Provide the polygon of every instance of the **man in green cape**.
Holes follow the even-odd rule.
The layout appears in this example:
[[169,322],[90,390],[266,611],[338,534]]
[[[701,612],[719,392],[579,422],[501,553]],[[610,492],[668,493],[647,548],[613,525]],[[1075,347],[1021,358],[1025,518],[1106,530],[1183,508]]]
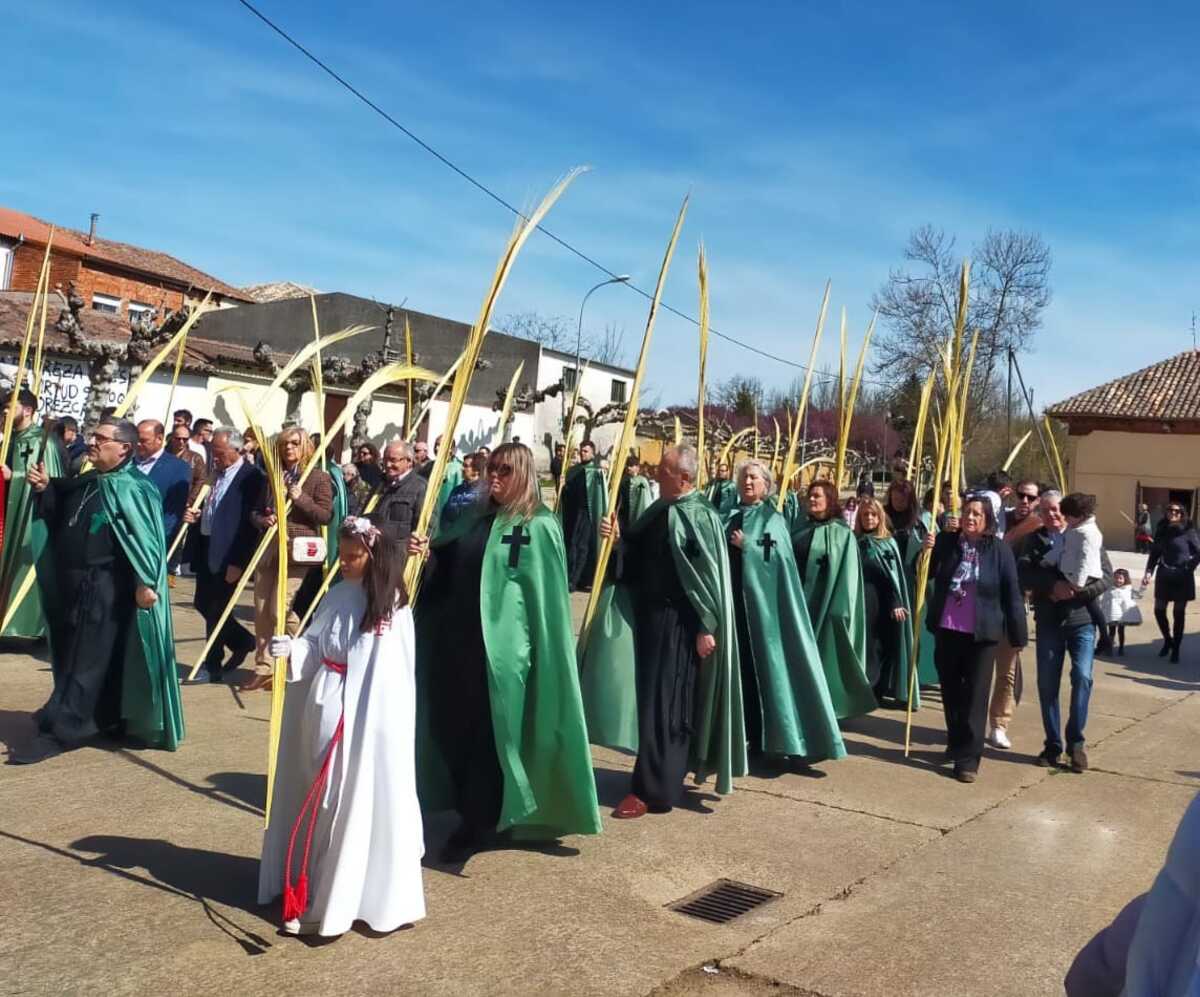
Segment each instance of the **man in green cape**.
[[[686,772],[693,771],[698,785],[715,773],[717,793],[732,792],[732,778],[746,773],[746,746],[727,546],[721,520],[707,499],[693,487],[698,468],[695,448],[684,445],[666,449],[658,469],[661,495],[621,539],[615,583],[606,586],[590,629],[579,640],[580,676],[592,743],[637,753],[630,794],[617,806],[613,816],[632,819],[650,812],[667,812],[681,800]],[[605,519],[603,530],[620,532],[613,516]]]
[[593,582],[599,545],[599,525],[607,512],[607,485],[604,471],[596,454],[595,445],[590,441],[585,441],[579,446],[580,462],[569,470],[564,483],[560,506],[566,551],[568,586],[570,591],[589,591]]
[[[35,502],[25,476],[31,466],[42,462],[51,478],[64,475],[64,459],[57,438],[34,420],[39,400],[26,388],[19,391],[13,427],[13,440],[9,448],[4,475],[7,481],[7,495],[3,542],[0,552],[0,593],[6,594],[0,601],[2,610],[7,612],[7,600],[16,598],[30,572],[36,572],[37,583],[29,586],[7,627],[0,632],[0,636],[37,640],[45,635],[46,629],[42,590],[53,586],[50,563],[46,555],[46,526],[34,516]],[[7,411],[9,396],[0,405],[0,414]]]
[[[490,458],[488,477],[490,503],[474,506],[434,539],[417,601],[417,779],[423,810],[457,809],[464,821],[447,844],[444,861],[466,858],[496,832],[511,831],[515,837],[542,839],[601,831],[595,784],[574,657],[570,604],[565,582],[565,555],[558,519],[538,500],[532,453],[520,443],[498,446]],[[423,538],[413,538],[408,551],[423,547]]]
[[748,461],[739,468],[740,504],[726,516],[736,614],[747,735],[751,756],[766,754],[800,757],[809,762],[845,757],[846,752],[826,681],[793,555],[788,524],[768,496],[771,485],[770,473],[760,461]]
[[619,491],[617,512],[621,531],[627,531],[629,525],[637,521],[653,501],[650,482],[641,472],[640,458],[632,454],[627,458],[625,472]]
[[719,512],[723,514],[731,510],[738,502],[737,490],[732,480],[730,466],[727,461],[719,461],[715,476],[705,489],[705,493],[709,501]]
[[833,706],[839,720],[869,713],[877,707],[874,694],[865,674],[866,640],[862,568],[856,538],[842,518],[836,491],[829,481],[819,480],[811,483],[808,489],[808,518],[792,534],[792,544]]
[[91,437],[88,455],[93,469],[77,477],[51,479],[43,466],[29,469],[28,484],[38,495],[38,514],[48,528],[48,546],[57,585],[46,593],[54,688],[46,704],[34,716],[40,733],[28,749],[9,755],[14,763],[34,763],[86,743],[100,733],[130,736],[153,747],[175,750],[184,734],[166,577],[166,552],[160,495],[155,485],[132,466],[130,458],[137,440],[136,427],[128,420],[104,419]]

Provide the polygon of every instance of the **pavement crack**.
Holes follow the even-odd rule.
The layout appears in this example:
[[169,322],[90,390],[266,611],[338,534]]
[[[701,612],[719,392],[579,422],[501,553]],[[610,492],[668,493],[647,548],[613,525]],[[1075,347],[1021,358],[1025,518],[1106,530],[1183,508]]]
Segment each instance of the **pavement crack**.
[[945,834],[949,829],[938,826],[879,813],[869,810],[850,807],[825,801],[795,796],[766,789],[739,786],[738,792],[754,793],[794,803],[808,804],[841,812],[866,816],[902,825],[916,827]]

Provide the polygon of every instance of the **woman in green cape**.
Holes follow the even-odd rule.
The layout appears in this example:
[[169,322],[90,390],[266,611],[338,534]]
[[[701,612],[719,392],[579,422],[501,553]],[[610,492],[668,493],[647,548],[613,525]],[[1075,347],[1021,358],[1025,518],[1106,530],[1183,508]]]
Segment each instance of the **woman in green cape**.
[[874,693],[865,675],[866,639],[862,569],[858,546],[843,518],[835,487],[828,480],[816,480],[807,488],[808,518],[792,532],[793,549],[836,717],[843,719],[869,713],[876,708]]
[[767,754],[799,757],[808,762],[841,758],[846,753],[832,704],[793,555],[788,525],[769,498],[773,482],[768,466],[752,458],[739,465],[736,480],[741,503],[726,515],[746,732],[751,757]]
[[487,485],[479,504],[438,535],[431,548],[427,538],[413,534],[408,555],[429,556],[417,602],[417,776],[423,811],[455,809],[463,819],[441,855],[445,862],[463,861],[502,831],[524,838],[550,839],[566,834],[600,832],[598,806],[576,669],[562,533],[556,517],[540,501],[532,454],[523,444],[497,446],[487,464]]
[[862,496],[857,510],[855,525],[863,567],[867,645],[867,675],[873,685],[877,701],[882,705],[889,699],[895,704],[906,704],[912,653],[911,604],[901,554],[889,530],[883,507],[873,496]]
[[[890,483],[885,496],[884,510],[904,566],[905,579],[913,609],[916,604],[916,580],[918,561],[925,538],[929,531],[921,514],[913,484],[908,479],[897,479]],[[933,641],[924,634],[924,610],[913,632],[922,632],[918,652],[918,684],[924,686],[936,685],[938,680],[933,658]],[[919,696],[914,692],[914,707],[919,706]],[[927,604],[929,589],[927,585],[926,598]],[[907,703],[907,689],[903,696]]]

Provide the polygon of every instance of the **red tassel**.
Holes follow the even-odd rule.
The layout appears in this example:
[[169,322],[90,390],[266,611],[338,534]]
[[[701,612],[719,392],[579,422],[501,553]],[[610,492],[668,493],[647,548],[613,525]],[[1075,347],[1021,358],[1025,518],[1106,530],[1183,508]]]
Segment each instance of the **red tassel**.
[[308,905],[308,877],[306,872],[302,872],[298,878],[294,888],[289,885],[285,885],[283,900],[283,917],[284,921],[299,920]]

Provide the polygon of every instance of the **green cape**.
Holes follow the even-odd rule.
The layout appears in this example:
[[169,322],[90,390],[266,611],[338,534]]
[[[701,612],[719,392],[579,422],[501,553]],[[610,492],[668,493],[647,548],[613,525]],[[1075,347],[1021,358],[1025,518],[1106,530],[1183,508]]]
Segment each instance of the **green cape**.
[[151,609],[135,608],[136,632],[128,634],[124,661],[121,710],[127,733],[152,745],[174,751],[183,738],[184,729],[166,573],[166,544],[163,531],[161,497],[154,483],[127,461],[120,469],[97,475],[101,500],[105,514],[122,549],[131,564],[136,581],[153,589],[159,598]]
[[597,458],[585,463],[576,464],[568,470],[564,488],[564,494],[579,474],[585,475],[585,490],[589,515],[594,524],[598,524],[607,512],[607,485],[604,472]]
[[877,704],[865,673],[865,620],[862,569],[856,538],[839,516],[823,521],[806,520],[792,535],[794,546],[806,537],[812,539],[802,581],[811,620],[835,711],[840,720],[874,711]]
[[[923,520],[919,518],[910,530],[896,531],[893,536],[901,553],[905,568],[905,576],[910,599],[915,605],[917,565],[923,542],[929,532]],[[934,638],[924,627],[925,609],[923,605],[920,619],[916,622],[921,635],[918,656],[918,685],[936,686],[939,682],[934,661]],[[932,577],[927,585],[925,606],[932,591]],[[919,706],[919,694],[913,704]],[[907,702],[907,689],[903,697]]]
[[624,492],[628,501],[628,508],[625,512],[627,522],[635,523],[650,505],[653,499],[649,480],[640,474],[631,477]]
[[331,478],[333,494],[332,517],[328,526],[324,530],[327,542],[327,552],[324,570],[329,571],[338,561],[339,532],[343,521],[348,514],[348,494],[341,468],[336,463],[328,462],[326,468]]
[[[893,684],[883,692],[895,699],[907,702],[909,675],[912,659],[912,600],[900,552],[894,538],[859,537],[860,551],[864,563],[869,560],[880,566],[898,595],[898,604],[908,611],[909,616],[902,624],[888,618],[879,622],[881,626],[892,627],[899,639],[893,642],[897,657],[891,679]],[[919,706],[919,699],[915,699],[914,707]]]
[[[656,500],[630,530],[631,540],[667,506],[674,564],[682,586],[699,617],[702,628],[716,638],[716,651],[699,664],[696,702],[689,762],[698,785],[715,773],[717,793],[731,793],[733,777],[744,775],[747,768],[746,748],[737,643],[726,541],[721,520],[705,496],[694,490],[676,501]],[[580,678],[591,743],[631,752],[638,751],[638,722],[631,591],[627,585],[606,583],[592,624],[579,649]]]
[[734,595],[744,601],[751,648],[739,648],[742,654],[750,653],[758,681],[763,737],[762,749],[769,753],[802,756],[811,761],[842,758],[846,753],[829,693],[796,566],[787,523],[770,498],[753,506],[739,505],[725,516],[729,528],[741,513],[742,547],[742,591]]
[[715,479],[706,486],[705,494],[708,500],[720,513],[724,514],[737,505],[737,489],[735,484],[731,479],[723,480]]
[[[498,829],[514,828],[528,837],[601,831],[595,783],[573,653],[570,601],[566,586],[565,551],[557,518],[541,504],[528,522],[497,515],[491,527],[482,565],[480,605],[497,753],[503,777],[503,800]],[[431,659],[432,636],[440,628],[452,628],[465,607],[451,594],[437,598],[427,593],[417,602],[417,776],[422,808],[431,812],[453,806],[447,767],[430,730],[428,686],[439,663]],[[432,543],[435,548],[454,542],[477,522],[478,514],[466,513]],[[503,542],[519,525],[529,542],[520,547],[517,567],[509,566],[512,546]]]
[[13,475],[8,483],[3,547],[0,551],[0,579],[10,579],[10,597],[15,596],[29,570],[36,570],[38,582],[31,587],[13,617],[7,629],[0,633],[1,637],[40,638],[47,632],[40,588],[54,585],[50,558],[45,556],[47,547],[47,528],[44,522],[33,515],[35,503],[26,483],[27,465],[42,459],[50,477],[61,477],[64,473],[60,449],[52,439],[43,449],[44,431],[41,425],[33,424],[21,431],[15,432],[9,454]]
[[807,510],[803,501],[795,492],[789,490],[784,500],[784,506],[782,514],[791,531],[795,531],[808,521]]
[[452,457],[448,460],[445,470],[445,474],[438,495],[435,507],[433,520],[435,524],[439,521],[441,511],[453,490],[463,479],[462,463],[458,458]]

